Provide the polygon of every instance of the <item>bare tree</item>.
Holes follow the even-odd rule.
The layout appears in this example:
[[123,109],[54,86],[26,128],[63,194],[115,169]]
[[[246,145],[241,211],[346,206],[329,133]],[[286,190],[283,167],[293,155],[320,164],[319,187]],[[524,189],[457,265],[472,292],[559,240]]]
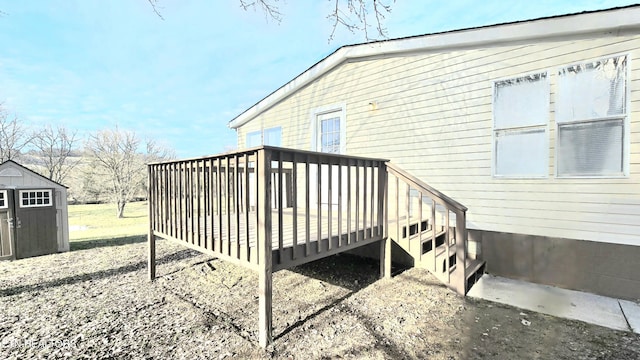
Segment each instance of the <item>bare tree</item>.
[[86,143],[86,150],[93,162],[93,174],[105,179],[105,190],[111,199],[117,206],[117,214],[118,218],[124,217],[124,206],[146,187],[147,174],[145,164],[151,161],[165,160],[173,156],[171,151],[164,147],[157,145],[154,141],[148,140],[143,142],[134,132],[121,130],[117,128],[102,130],[90,135]]
[[16,115],[10,115],[4,108],[2,103],[0,103],[0,163],[17,158],[20,154],[22,150],[32,139],[25,128],[20,124]]
[[[344,0],[346,1],[335,0],[333,10],[326,18],[333,20],[333,26],[332,31],[329,37],[329,41],[333,40],[337,26],[341,26],[353,33],[359,32],[363,32],[367,41],[372,41],[387,38],[387,30],[383,25],[386,15],[391,12],[391,5],[380,0]],[[372,37],[370,30],[372,26],[375,29]]]
[[[333,40],[337,27],[343,27],[353,33],[360,32],[364,33],[366,41],[373,41],[387,38],[387,30],[383,25],[387,14],[391,12],[392,7],[391,2],[395,3],[395,0],[328,0],[333,2],[332,11],[328,14],[327,18],[333,20],[333,26],[332,31],[329,37],[329,41]],[[239,0],[241,6],[244,10],[255,9],[259,9],[264,12],[267,19],[272,19],[279,22],[283,19],[278,4],[279,0]],[[162,19],[164,19],[159,10],[159,0],[147,0],[156,14]]]
[[37,152],[38,161],[43,168],[47,177],[55,182],[62,183],[71,170],[78,164],[78,161],[69,161],[71,156],[76,142],[76,132],[70,132],[64,127],[59,127],[55,129],[49,125],[43,129],[34,133],[32,142]]

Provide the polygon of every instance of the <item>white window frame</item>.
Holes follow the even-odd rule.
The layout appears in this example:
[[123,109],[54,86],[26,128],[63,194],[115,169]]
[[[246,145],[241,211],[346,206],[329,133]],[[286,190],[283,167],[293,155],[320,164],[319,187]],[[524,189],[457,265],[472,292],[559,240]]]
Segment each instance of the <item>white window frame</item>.
[[[564,65],[559,67],[556,72],[558,89],[556,93],[555,106],[555,114],[559,105],[559,94],[560,88],[559,79],[560,75],[558,74],[560,70],[573,66],[582,65],[586,63],[610,59],[617,57],[626,56],[625,83],[625,110],[624,114],[618,115],[580,119],[576,119],[562,122],[555,121],[555,127],[556,137],[554,169],[556,178],[561,179],[595,179],[618,178],[629,178],[630,138],[630,120],[629,122],[631,92],[630,93],[631,65],[631,57],[629,53],[618,53]],[[561,125],[588,124],[603,121],[615,120],[620,118],[623,124],[622,155],[622,173],[618,175],[614,174],[593,175],[595,174],[585,175],[575,174],[563,175],[558,173],[559,151],[559,135]]]
[[[53,195],[51,189],[30,189],[26,190],[19,190],[19,204],[20,208],[24,208],[45,207],[53,206]],[[26,199],[28,199],[29,204],[25,204],[23,203],[25,199],[25,194],[27,194]],[[35,196],[32,200],[28,194],[35,193]],[[43,200],[41,204],[37,204],[39,198]],[[42,196],[37,196],[37,193],[42,193]],[[47,192],[48,197],[43,195]],[[49,201],[45,203],[45,200]],[[36,202],[33,205],[32,202]]]
[[[512,76],[505,78],[494,80],[492,86],[492,159],[491,164],[493,177],[499,179],[545,179],[549,178],[549,157],[550,153],[549,148],[549,125],[550,103],[550,71],[546,70],[542,70],[534,72]],[[543,80],[546,91],[547,100],[546,109],[546,117],[544,123],[539,125],[514,126],[508,127],[500,127],[496,126],[496,89],[498,84],[505,81],[512,80],[529,76],[542,75],[543,73],[545,76]],[[537,130],[544,130],[544,146],[545,152],[544,159],[546,171],[542,174],[499,174],[497,167],[498,155],[497,142],[498,134],[507,132],[524,133],[528,131],[534,131]]]
[[[278,146],[278,147],[282,145],[282,129],[281,125],[276,127],[266,128],[259,130],[248,132],[245,136],[245,148],[259,146],[263,145],[274,146]],[[272,132],[275,131],[279,131],[280,135],[280,144],[277,145],[265,144],[265,134],[268,132]],[[260,140],[259,145],[255,145],[251,146],[248,145],[249,141],[248,141],[250,136],[257,136],[255,135],[259,135]]]
[[339,114],[340,120],[340,149],[338,154],[346,154],[346,124],[347,120],[346,115],[346,103],[340,103],[320,107],[312,109],[310,113],[310,123],[311,145],[311,151],[319,151],[321,142],[320,135],[321,137],[320,123],[317,118],[321,115],[335,112]]
[[0,194],[2,195],[2,199],[0,199],[0,209],[7,209],[9,204],[8,194],[7,190],[0,190]]

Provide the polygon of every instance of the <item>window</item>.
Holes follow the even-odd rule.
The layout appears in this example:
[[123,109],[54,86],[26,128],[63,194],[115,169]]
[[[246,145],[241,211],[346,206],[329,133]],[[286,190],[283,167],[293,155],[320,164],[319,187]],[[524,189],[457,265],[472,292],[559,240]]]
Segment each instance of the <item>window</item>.
[[566,67],[558,71],[558,95],[556,103],[557,147],[557,173],[558,177],[589,176],[623,176],[625,172],[625,134],[627,130],[627,56],[623,55]]
[[340,118],[338,114],[326,114],[319,116],[318,120],[320,124],[319,140],[321,152],[332,153],[340,153],[341,138],[340,137]]
[[281,146],[281,127],[277,127],[275,128],[264,129],[264,145],[277,146]]
[[317,109],[312,112],[312,150],[321,152],[343,154],[346,152],[345,134],[345,115],[344,106],[340,105],[336,105]]
[[247,133],[246,138],[246,146],[244,146],[248,148],[263,145],[277,146],[281,146],[281,137],[282,131],[281,127],[275,127],[273,128],[269,128],[262,131],[256,131]]
[[255,131],[257,132],[253,132],[247,133],[246,138],[246,147],[249,148],[259,146],[262,144],[261,133],[261,131]]
[[549,104],[550,94],[547,73],[540,73],[511,79],[494,82],[494,175],[508,177],[545,177],[548,173],[548,150],[547,127],[549,115]]
[[0,190],[0,209],[4,209],[8,208],[8,199],[7,190]]
[[19,192],[20,196],[20,207],[38,207],[51,206],[52,202],[51,190],[22,190]]

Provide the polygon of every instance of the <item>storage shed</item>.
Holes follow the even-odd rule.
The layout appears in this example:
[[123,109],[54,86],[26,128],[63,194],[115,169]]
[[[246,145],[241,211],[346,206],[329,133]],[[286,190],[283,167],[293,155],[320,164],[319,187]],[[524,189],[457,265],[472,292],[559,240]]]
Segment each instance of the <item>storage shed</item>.
[[67,194],[67,188],[11,160],[0,164],[0,260],[18,259],[61,252],[69,250],[69,236]]

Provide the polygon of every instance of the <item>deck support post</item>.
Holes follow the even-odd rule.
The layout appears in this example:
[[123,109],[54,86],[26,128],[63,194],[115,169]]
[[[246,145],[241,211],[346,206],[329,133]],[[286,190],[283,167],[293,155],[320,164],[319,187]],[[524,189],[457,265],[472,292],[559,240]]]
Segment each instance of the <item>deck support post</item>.
[[461,295],[466,295],[466,262],[467,254],[466,247],[467,233],[465,221],[466,217],[465,211],[456,211],[456,225],[455,230],[456,252],[456,267],[455,271],[459,274],[455,277],[457,283],[454,285],[457,293]]
[[261,347],[266,348],[272,341],[272,236],[271,191],[271,151],[267,149],[262,149],[258,151],[258,158],[257,162],[258,170],[257,174],[258,190],[257,198],[258,204],[258,243],[259,287],[259,343]]
[[378,235],[383,238],[380,243],[380,274],[381,278],[391,278],[391,259],[392,241],[389,237],[388,230],[388,175],[386,163],[381,162],[378,167],[378,210],[377,208],[378,217],[377,221],[378,227]]
[[392,240],[387,237],[380,241],[380,278],[391,278],[391,252]]
[[152,167],[148,165],[148,177],[149,181],[148,192],[148,219],[149,217],[148,242],[149,247],[148,270],[149,278],[151,281],[155,279],[156,275],[156,257],[155,236],[153,230],[153,226],[154,216],[153,211],[155,198],[153,196],[153,188],[155,188],[156,179],[152,177],[153,175]]
[[151,281],[155,279],[156,275],[156,254],[155,241],[155,237],[151,231],[148,236],[149,247],[149,251],[148,268],[149,278]]

